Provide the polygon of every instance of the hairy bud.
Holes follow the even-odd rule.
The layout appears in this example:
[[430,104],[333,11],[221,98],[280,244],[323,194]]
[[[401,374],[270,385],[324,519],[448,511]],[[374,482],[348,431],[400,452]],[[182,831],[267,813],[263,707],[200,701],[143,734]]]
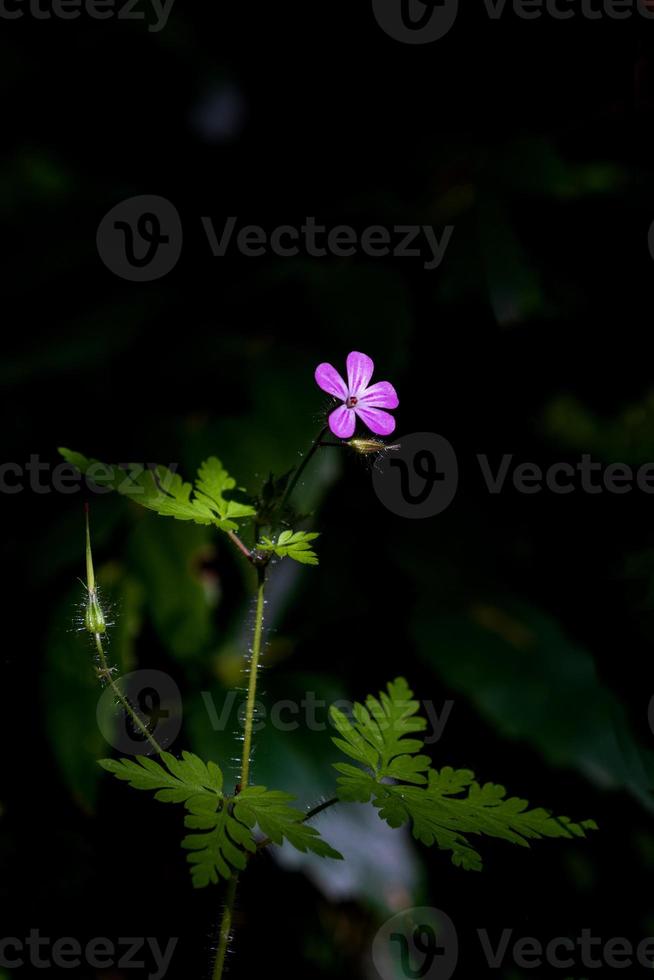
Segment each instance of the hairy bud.
[[88,505],[85,505],[86,521],[86,557],[87,583],[87,598],[84,616],[84,626],[91,634],[105,634],[107,626],[104,614],[99,601],[96,589],[91,547],[90,534]]
[[354,438],[349,440],[346,444],[360,454],[367,455],[383,453],[390,450],[395,450],[399,449],[399,445],[388,445],[380,440],[372,438]]

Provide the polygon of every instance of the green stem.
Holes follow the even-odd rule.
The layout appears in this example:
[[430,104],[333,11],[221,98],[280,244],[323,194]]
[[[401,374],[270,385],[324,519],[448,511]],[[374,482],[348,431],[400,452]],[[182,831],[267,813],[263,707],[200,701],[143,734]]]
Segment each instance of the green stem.
[[[245,789],[249,783],[250,763],[258,671],[262,649],[265,585],[265,567],[257,567],[258,582],[256,600],[255,623],[250,665],[248,689],[246,705],[240,785],[240,789]],[[239,876],[235,873],[229,880],[220,930],[219,943],[213,973],[213,980],[221,980],[233,922],[234,908]]]
[[[240,789],[245,789],[249,783],[251,751],[258,671],[262,648],[266,565],[256,565],[258,578],[254,633],[251,657],[245,718],[240,784]],[[235,903],[239,877],[236,873],[229,879],[220,930],[219,943],[213,973],[213,980],[222,980],[227,950],[232,929]],[[285,506],[309,463],[320,446],[322,438],[328,427],[324,426],[318,433],[287,486],[279,506],[278,515],[282,514]],[[338,801],[331,798],[307,813],[305,821]],[[244,556],[253,563],[257,561],[235,534],[232,539]]]
[[251,654],[249,678],[245,717],[242,759],[240,782],[241,788],[246,788],[249,781],[250,762],[258,670],[261,653],[263,629],[265,582],[265,567],[257,568],[258,576],[254,634]]
[[238,881],[238,875],[235,873],[229,881],[226,898],[226,902],[221,923],[220,931],[219,942],[213,973],[213,980],[221,980],[223,972],[233,921],[233,917],[236,893]]
[[229,538],[235,545],[241,553],[249,562],[254,563],[255,560],[252,553],[242,541],[236,533],[228,530],[227,535]]
[[282,514],[285,506],[292,494],[301,476],[311,460],[313,456],[320,447],[321,441],[324,434],[327,430],[328,426],[324,426],[314,439],[309,449],[294,473],[288,484],[279,506],[279,513]]
[[305,822],[311,819],[330,807],[340,802],[338,797],[333,797],[311,808],[305,815],[302,822]]
[[149,742],[159,756],[164,750],[143,723],[133,708],[116,683],[109,667],[103,647],[101,637],[99,633],[93,633],[101,669],[101,675],[108,681],[109,685],[134,724],[141,732]]

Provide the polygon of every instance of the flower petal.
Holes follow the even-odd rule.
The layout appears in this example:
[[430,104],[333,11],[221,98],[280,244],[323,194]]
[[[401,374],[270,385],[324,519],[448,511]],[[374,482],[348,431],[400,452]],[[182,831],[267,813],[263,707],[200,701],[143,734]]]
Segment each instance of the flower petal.
[[359,405],[365,408],[384,408],[393,409],[398,407],[399,401],[397,394],[393,386],[389,382],[381,381],[367,388],[358,398]]
[[320,363],[316,369],[314,375],[317,385],[324,391],[344,401],[348,398],[348,390],[344,380],[332,365],[328,363]]
[[342,405],[335,409],[329,416],[329,426],[333,434],[339,438],[344,439],[350,438],[354,432],[356,424],[355,412],[351,409],[349,409]]
[[388,435],[394,431],[396,423],[392,415],[377,408],[361,408],[358,404],[354,410],[365,425],[376,435]]
[[347,370],[349,395],[356,397],[365,390],[372,376],[374,369],[374,364],[371,358],[361,352],[353,351],[348,354],[346,362]]

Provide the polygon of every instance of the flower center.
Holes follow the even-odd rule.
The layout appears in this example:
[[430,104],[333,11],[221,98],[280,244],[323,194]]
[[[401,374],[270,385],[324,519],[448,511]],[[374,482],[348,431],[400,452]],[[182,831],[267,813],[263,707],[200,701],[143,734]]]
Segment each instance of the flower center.
[[358,398],[354,396],[349,396],[346,401],[346,407],[348,408],[352,408],[357,405],[358,401]]

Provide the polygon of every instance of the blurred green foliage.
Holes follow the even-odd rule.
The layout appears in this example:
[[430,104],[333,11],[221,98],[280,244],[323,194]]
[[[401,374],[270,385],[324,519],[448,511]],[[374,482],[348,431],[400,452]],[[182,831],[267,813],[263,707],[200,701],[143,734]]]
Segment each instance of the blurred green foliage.
[[473,604],[464,616],[434,616],[427,605],[417,610],[414,630],[420,654],[445,680],[449,688],[465,695],[492,726],[506,738],[528,742],[551,766],[575,769],[596,785],[609,789],[629,789],[648,809],[653,809],[654,753],[638,743],[619,700],[601,684],[591,655],[567,639],[559,624],[535,608],[511,600]]

